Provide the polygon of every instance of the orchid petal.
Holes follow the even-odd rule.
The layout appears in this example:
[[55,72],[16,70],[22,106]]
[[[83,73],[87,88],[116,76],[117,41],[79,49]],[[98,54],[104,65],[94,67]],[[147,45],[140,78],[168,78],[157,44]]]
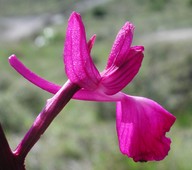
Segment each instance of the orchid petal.
[[113,67],[106,70],[102,73],[102,77],[101,84],[105,93],[111,95],[116,93],[122,90],[135,76],[138,72],[140,68],[142,62],[143,56],[144,58],[143,52],[144,48],[141,46],[137,46],[130,48],[130,49],[126,57],[126,60],[117,66],[114,65]]
[[86,39],[85,29],[80,15],[74,12],[71,16],[68,22],[68,26],[67,30],[65,43],[64,50],[64,58],[65,70],[67,75],[71,82],[78,84],[80,87],[91,90],[94,90],[97,86],[100,80],[100,76],[99,72],[94,65],[89,53],[90,50],[87,48],[89,48],[87,44]]
[[44,90],[54,94],[62,87],[58,85],[57,85],[42,78],[27,68],[16,56],[17,55],[11,55],[9,58],[9,62],[12,67],[20,74],[26,79],[37,86]]
[[95,42],[96,36],[97,35],[93,35],[90,39],[87,44],[88,48],[88,52],[90,53],[93,46]]
[[135,28],[134,25],[129,22],[126,22],[122,28],[120,30],[117,35],[113,45],[112,48],[111,52],[109,56],[108,62],[106,67],[105,70],[115,67],[119,67],[126,59],[127,55],[129,52],[130,47],[132,42],[134,29]]
[[120,148],[122,153],[131,157],[136,161],[142,161],[161,160],[167,155],[169,150],[170,150],[170,146],[171,140],[164,135],[170,130],[170,128],[175,121],[175,117],[155,102],[149,99],[141,97],[133,97],[126,95],[123,101],[117,103],[117,130]]

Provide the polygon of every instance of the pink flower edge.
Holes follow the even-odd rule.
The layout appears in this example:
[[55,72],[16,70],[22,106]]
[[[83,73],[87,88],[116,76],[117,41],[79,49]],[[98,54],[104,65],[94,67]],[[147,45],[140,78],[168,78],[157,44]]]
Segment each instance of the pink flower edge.
[[157,103],[149,99],[141,97],[136,97],[125,95],[123,101],[117,102],[116,123],[119,145],[121,152],[129,157],[132,157],[136,162],[141,161],[151,161],[155,160],[158,161],[163,159],[168,153],[170,149],[171,140],[164,135],[168,132],[176,119],[175,117],[163,108]]

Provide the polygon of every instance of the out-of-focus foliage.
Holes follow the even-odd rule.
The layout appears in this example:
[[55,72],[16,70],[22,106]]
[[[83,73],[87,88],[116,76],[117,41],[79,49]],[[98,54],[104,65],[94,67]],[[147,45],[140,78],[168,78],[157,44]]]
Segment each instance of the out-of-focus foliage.
[[77,0],[68,1],[56,0],[25,0],[27,1],[21,0],[0,0],[0,16],[12,16],[16,14],[17,15],[23,16],[24,15],[35,15],[45,13],[55,13],[62,12],[69,9],[74,6],[77,1]]
[[[167,158],[161,162],[143,163],[135,163],[130,159],[122,155],[118,148],[115,125],[115,103],[97,103],[78,101],[71,101],[48,129],[29,155],[26,161],[28,169],[51,170],[55,169],[60,170],[66,169],[73,170],[104,170],[109,169],[130,170],[167,170],[171,169],[178,170],[187,170],[191,168],[191,157],[192,129],[191,131],[192,109],[191,105],[192,97],[192,50],[191,46],[192,42],[190,30],[187,37],[185,29],[189,30],[192,28],[192,0],[134,0],[122,0],[100,1],[92,0],[92,8],[87,9],[87,5],[83,4],[84,8],[81,12],[86,28],[88,38],[96,33],[97,37],[92,53],[93,60],[101,71],[105,66],[112,43],[120,27],[128,20],[134,23],[136,27],[134,41],[134,45],[145,45],[145,57],[140,72],[130,85],[125,88],[126,93],[148,97],[157,101],[177,116],[177,122],[170,134],[173,141],[172,148]],[[52,25],[51,19],[47,18],[44,27],[27,37],[18,42],[8,42],[0,41],[0,121],[6,131],[12,146],[14,149],[30,126],[40,110],[51,95],[35,87],[29,83],[12,70],[7,61],[8,56],[14,53],[30,68],[45,78],[62,85],[67,79],[64,72],[62,59],[63,47],[63,43],[65,35],[66,21],[70,13],[74,10],[80,10],[79,5],[86,1],[62,1],[58,0],[52,1],[46,1],[0,0],[0,16],[10,17],[15,20],[21,16],[35,16],[47,14],[51,15],[62,14],[64,22],[59,25]],[[174,37],[179,37],[181,32],[176,30],[183,30],[182,35],[188,38],[175,38],[169,37],[175,32]],[[160,37],[161,41],[159,41],[159,33],[167,33]],[[0,25],[0,34],[2,29]]]

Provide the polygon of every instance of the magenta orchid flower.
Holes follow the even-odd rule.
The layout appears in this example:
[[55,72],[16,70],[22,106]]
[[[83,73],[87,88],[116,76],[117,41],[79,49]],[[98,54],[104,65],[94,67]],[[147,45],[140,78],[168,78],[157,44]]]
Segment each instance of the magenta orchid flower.
[[[75,93],[73,97],[74,99],[83,100],[115,102],[117,103],[116,116],[116,126],[120,149],[122,153],[134,159],[134,161],[144,161],[161,160],[169,153],[171,140],[164,135],[168,132],[175,121],[175,117],[154,101],[146,98],[127,95],[121,92],[121,91],[135,76],[138,72],[144,55],[143,56],[144,47],[140,46],[135,46],[131,47],[133,37],[134,27],[130,22],[126,22],[117,35],[114,43],[105,69],[100,74],[99,72],[94,64],[90,54],[92,47],[93,47],[96,36],[93,36],[87,43],[85,29],[80,15],[74,12],[69,19],[68,24],[64,49],[64,59],[65,71],[70,82],[79,86],[81,89]],[[51,93],[55,94],[61,87],[38,76],[21,63],[15,55],[12,55],[9,59],[10,64],[23,76],[28,80],[37,86]]]

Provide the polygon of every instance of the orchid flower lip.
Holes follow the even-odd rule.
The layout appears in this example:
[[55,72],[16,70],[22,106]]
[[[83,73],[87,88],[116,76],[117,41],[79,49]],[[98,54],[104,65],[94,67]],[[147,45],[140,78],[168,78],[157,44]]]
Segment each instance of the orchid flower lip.
[[170,149],[171,140],[165,136],[170,129],[174,122],[175,122],[176,118],[161,106],[157,103],[152,100],[142,97],[124,95],[124,99],[120,102],[117,102],[117,116],[116,120],[117,132],[119,141],[119,145],[121,152],[129,157],[133,158],[135,162],[142,161],[154,161],[154,160],[158,161],[164,159],[165,156],[167,156]]

